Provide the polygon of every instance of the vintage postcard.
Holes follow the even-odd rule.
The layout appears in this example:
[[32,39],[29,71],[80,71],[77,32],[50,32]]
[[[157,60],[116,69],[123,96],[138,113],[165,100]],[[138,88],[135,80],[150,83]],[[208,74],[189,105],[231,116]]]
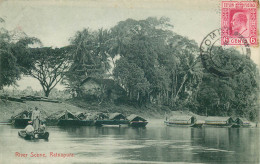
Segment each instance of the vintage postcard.
[[120,163],[166,163],[187,164],[198,163],[209,164],[213,163],[234,164],[260,164],[260,146],[259,142],[260,134],[260,96],[259,0],[130,0],[126,1],[118,0],[0,0],[0,164],[77,163]]

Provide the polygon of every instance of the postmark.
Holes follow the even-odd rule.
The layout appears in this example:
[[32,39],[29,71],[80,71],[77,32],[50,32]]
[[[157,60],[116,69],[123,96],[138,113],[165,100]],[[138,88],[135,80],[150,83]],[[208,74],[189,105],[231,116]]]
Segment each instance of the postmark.
[[[243,45],[245,41],[243,40],[247,40],[247,43],[251,45],[258,45],[257,30],[257,23],[258,25],[257,18],[257,2],[255,1],[222,1],[221,10],[221,45]],[[244,37],[239,37],[242,35]]]
[[237,46],[228,45],[228,43],[224,44],[226,45],[221,45],[221,31],[224,29],[216,29],[210,33],[205,37],[201,43],[200,48],[200,54],[203,65],[206,70],[211,73],[215,75],[224,77],[233,76],[243,71],[244,62],[250,58],[251,52],[248,41],[241,35],[239,34],[236,36],[243,41],[243,45]]

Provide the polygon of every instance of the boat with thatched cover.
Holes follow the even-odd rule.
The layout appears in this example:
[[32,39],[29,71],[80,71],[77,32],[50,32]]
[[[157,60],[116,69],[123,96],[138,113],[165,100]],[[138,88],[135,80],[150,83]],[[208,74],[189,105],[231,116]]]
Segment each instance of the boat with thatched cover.
[[184,127],[200,127],[203,125],[201,124],[196,124],[196,117],[187,115],[174,115],[176,116],[171,116],[169,119],[164,122],[167,126],[171,126]]
[[32,112],[28,110],[19,110],[17,111],[16,111],[14,115],[11,118],[11,122],[14,126],[19,127],[26,127],[28,125],[28,121],[32,120],[30,119],[31,117]]
[[55,113],[48,117],[48,119],[46,121],[47,125],[51,125],[66,126],[76,126],[80,125],[80,120],[76,115],[71,112],[67,110],[63,110],[65,111],[59,111]]
[[115,126],[128,125],[129,123],[129,122],[123,114],[119,113],[110,113],[112,114],[108,114],[107,117],[102,120],[96,120],[95,123],[96,126],[104,126],[117,125]]
[[243,118],[236,118],[235,122],[234,120],[235,124],[234,123],[232,127],[236,128],[243,127],[250,127],[251,125],[249,121],[247,119]]
[[213,116],[209,117],[206,118],[204,126],[223,127],[232,127],[234,124],[234,120],[230,117],[211,117]]
[[94,125],[94,120],[91,120],[87,119],[87,114],[82,112],[71,112],[68,110],[63,110],[65,111],[60,111],[56,112],[51,115],[46,119],[47,125],[52,126],[58,125],[59,126],[90,126]]
[[[31,119],[32,111],[30,110],[24,110],[20,109],[22,110],[17,110],[13,116],[11,118],[11,122],[14,126],[19,127],[26,127],[28,125],[28,121],[32,120]],[[40,120],[45,120],[47,117],[47,115],[45,111],[41,110],[40,109],[41,116]]]
[[129,120],[129,126],[134,127],[144,127],[148,124],[147,120],[137,115],[133,114],[129,116],[128,115],[127,120]]
[[79,122],[79,126],[93,126],[94,124],[94,120],[89,118],[91,115],[90,113],[82,112],[76,112],[75,114],[80,121]]

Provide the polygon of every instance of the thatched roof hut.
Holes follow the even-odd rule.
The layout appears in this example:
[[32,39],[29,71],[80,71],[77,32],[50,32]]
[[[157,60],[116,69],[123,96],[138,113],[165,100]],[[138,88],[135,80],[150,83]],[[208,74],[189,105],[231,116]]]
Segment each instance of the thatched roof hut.
[[72,113],[76,116],[81,120],[82,120],[86,119],[87,115],[87,113],[85,112],[74,112]]
[[16,111],[12,117],[10,118],[13,119],[28,119],[26,118],[30,119],[31,117],[32,111],[27,110],[23,110],[21,109],[17,111]]
[[113,113],[109,114],[109,119],[112,120],[125,120],[126,118],[123,114],[119,113]]
[[127,120],[132,121],[147,121],[147,120],[137,115],[133,114],[129,116],[128,115]]
[[205,121],[205,124],[217,124],[222,125],[227,124],[231,124],[235,121],[230,117],[207,117]]
[[184,115],[174,115],[176,116],[172,116],[169,118],[169,122],[179,124],[194,124],[196,122],[196,118],[194,116]]
[[100,120],[109,119],[108,114],[100,112],[96,112],[98,113],[88,114],[87,113],[87,118],[85,119],[90,120]]
[[[27,110],[19,109],[21,110],[17,110],[11,118],[12,119],[31,119],[32,111],[33,110]],[[40,114],[41,118],[39,119],[43,120],[47,118],[48,117],[46,112],[44,110],[40,110],[41,116]]]
[[241,125],[250,125],[250,122],[245,118],[238,118],[234,121],[238,124]]
[[80,120],[76,115],[71,112],[67,110],[63,111],[59,111],[54,113],[50,116],[49,115],[49,119],[65,120]]

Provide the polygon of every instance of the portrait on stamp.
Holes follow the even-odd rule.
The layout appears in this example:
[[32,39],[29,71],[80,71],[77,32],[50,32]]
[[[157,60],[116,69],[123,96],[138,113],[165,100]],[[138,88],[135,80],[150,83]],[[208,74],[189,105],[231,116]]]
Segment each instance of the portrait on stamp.
[[234,37],[238,36],[238,34],[242,35],[243,37],[247,37],[249,36],[248,17],[249,17],[247,12],[237,11],[235,12],[233,13],[235,14],[231,14],[232,21],[231,19],[230,24],[230,32],[232,37]]

